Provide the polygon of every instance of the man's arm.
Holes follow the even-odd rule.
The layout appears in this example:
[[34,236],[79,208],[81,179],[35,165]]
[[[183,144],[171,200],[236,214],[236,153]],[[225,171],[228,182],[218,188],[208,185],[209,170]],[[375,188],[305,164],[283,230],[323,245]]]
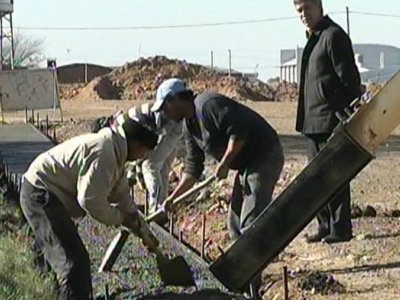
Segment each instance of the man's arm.
[[174,190],[168,197],[169,202],[170,201],[176,198],[188,190],[197,182],[197,178],[196,178],[189,174],[185,173],[183,173],[182,177],[176,188]]
[[[100,157],[98,158],[85,158],[81,164],[81,168],[77,183],[77,199],[80,205],[87,213],[100,222],[107,225],[121,225],[123,220],[123,216],[120,209],[116,204],[113,205],[107,200],[112,190],[113,172],[114,167],[109,165],[116,161],[111,158],[105,159]],[[133,203],[124,208],[125,213],[132,213],[136,210]]]
[[352,100],[360,96],[361,92],[361,85],[360,76],[357,68],[355,63],[354,54],[350,38],[341,30],[334,30],[328,42],[328,54],[331,60],[332,65],[344,88],[345,92],[347,98]]
[[238,140],[231,138],[230,138],[225,152],[223,157],[219,163],[216,170],[215,175],[217,178],[222,179],[226,178],[228,174],[229,170],[229,168],[232,162],[237,156],[239,154],[245,143],[245,141],[243,140]]
[[229,137],[229,140],[225,150],[224,154],[217,167],[215,174],[216,178],[223,179],[227,177],[230,166],[242,149],[245,144],[248,135],[247,124],[244,124],[237,112],[235,103],[231,99],[217,99],[214,101],[208,101],[203,108],[203,113],[210,121],[214,123],[215,127]]
[[180,181],[177,186],[174,190],[168,197],[165,202],[165,206],[166,210],[170,209],[172,201],[179,196],[189,189],[197,182],[201,175],[204,169],[204,165],[205,157],[203,150],[199,147],[191,135],[186,126],[184,126],[184,136],[186,148],[186,155],[184,171]]

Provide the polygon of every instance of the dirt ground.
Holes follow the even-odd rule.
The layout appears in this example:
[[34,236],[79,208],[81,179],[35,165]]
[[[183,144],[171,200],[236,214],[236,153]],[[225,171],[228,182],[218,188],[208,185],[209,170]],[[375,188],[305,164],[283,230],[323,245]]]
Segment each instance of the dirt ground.
[[[377,210],[377,216],[353,219],[354,234],[355,238],[351,241],[330,246],[325,244],[307,244],[304,239],[304,234],[314,232],[315,223],[309,225],[264,272],[264,299],[283,299],[283,288],[281,275],[283,266],[287,266],[289,273],[289,299],[400,299],[400,235],[399,218],[391,216],[393,211],[400,208],[400,162],[399,155],[400,147],[399,130],[397,129],[390,141],[381,147],[375,158],[352,182],[352,203],[361,207],[371,205]],[[286,160],[282,177],[276,189],[276,195],[299,173],[306,163],[304,139],[293,131],[297,103],[257,102],[246,102],[246,104],[260,113],[276,128],[282,138]],[[62,104],[64,119],[64,123],[57,128],[57,135],[61,140],[88,131],[88,120],[101,116],[108,115],[120,109],[125,109],[138,103],[130,101],[90,101],[64,100]],[[314,270],[332,276],[334,282],[339,282],[341,288],[325,295],[318,292],[318,287],[307,291],[299,289],[301,273]],[[227,240],[224,209],[209,214],[207,226],[207,235],[216,244],[226,247]],[[228,196],[230,180],[226,184],[214,188],[223,193],[223,198]],[[194,244],[200,239],[192,234],[198,230],[198,223],[186,239]],[[190,214],[199,214],[198,210],[192,207],[189,211]],[[188,215],[184,221],[190,220],[193,215]]]

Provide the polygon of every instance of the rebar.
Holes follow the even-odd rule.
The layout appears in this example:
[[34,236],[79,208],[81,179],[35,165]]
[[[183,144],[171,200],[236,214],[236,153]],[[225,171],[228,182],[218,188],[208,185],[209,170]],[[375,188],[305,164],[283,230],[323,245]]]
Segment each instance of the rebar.
[[49,117],[47,113],[46,115],[46,122],[45,133],[47,137],[49,134]]
[[105,283],[105,300],[109,300],[110,298],[109,291],[109,287],[107,283]]
[[287,266],[284,266],[283,269],[283,281],[284,285],[283,283],[284,289],[284,298],[285,300],[289,300],[289,294],[288,285],[288,281]]
[[183,232],[181,229],[179,232],[179,239],[178,239],[180,243],[183,243]]
[[172,237],[174,234],[174,215],[173,213],[169,213],[169,232]]
[[202,215],[202,228],[201,245],[201,256],[204,260],[205,258],[205,251],[206,229],[206,215],[204,212]]

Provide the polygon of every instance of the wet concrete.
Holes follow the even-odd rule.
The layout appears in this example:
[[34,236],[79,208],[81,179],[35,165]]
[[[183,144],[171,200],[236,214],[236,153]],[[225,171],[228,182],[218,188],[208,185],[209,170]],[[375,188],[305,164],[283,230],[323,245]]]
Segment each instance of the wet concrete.
[[[148,252],[141,244],[140,240],[134,236],[130,236],[114,266],[112,272],[102,273],[96,273],[101,261],[109,243],[117,232],[116,229],[108,228],[89,218],[85,218],[80,225],[80,232],[90,253],[93,267],[93,283],[95,287],[95,295],[104,295],[107,286],[112,299],[216,299],[244,299],[241,295],[235,294],[228,291],[222,285],[211,273],[208,269],[208,264],[198,256],[185,247],[174,238],[171,238],[168,233],[157,225],[152,225],[152,229],[160,241],[162,251],[172,258],[181,255],[185,258],[192,270],[196,286],[187,288],[169,286],[165,286],[161,280],[158,271],[155,255]],[[95,232],[97,236],[92,235]]]
[[[53,144],[51,140],[45,136],[31,124],[4,124],[0,126],[0,158],[2,159],[2,163],[6,166],[7,175],[16,174],[15,179],[18,183],[22,175],[37,155],[51,148]],[[14,180],[11,175],[7,177]]]

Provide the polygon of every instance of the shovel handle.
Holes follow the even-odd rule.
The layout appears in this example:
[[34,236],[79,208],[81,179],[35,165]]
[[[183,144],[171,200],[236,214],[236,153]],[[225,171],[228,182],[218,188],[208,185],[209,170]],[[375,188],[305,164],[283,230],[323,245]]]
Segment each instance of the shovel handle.
[[[173,200],[172,205],[172,206],[176,205],[201,190],[205,187],[212,183],[216,178],[214,175],[212,175],[192,188],[182,194]],[[145,222],[150,222],[157,218],[160,214],[164,213],[164,209],[160,209],[158,210],[152,214],[146,217]]]

